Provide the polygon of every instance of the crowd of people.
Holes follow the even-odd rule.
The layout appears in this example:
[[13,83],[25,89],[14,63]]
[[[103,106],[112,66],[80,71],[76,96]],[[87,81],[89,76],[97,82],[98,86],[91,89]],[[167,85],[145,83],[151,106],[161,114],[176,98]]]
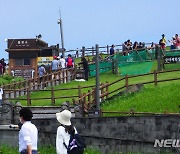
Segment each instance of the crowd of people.
[[[61,54],[61,57],[57,56],[54,56],[52,61],[51,64],[51,72],[53,73],[61,69],[69,68],[73,68],[74,66],[74,61],[70,54],[69,54],[67,59],[65,61],[65,59]],[[43,63],[38,69],[38,71],[40,78],[47,73],[46,72],[45,66]]]
[[[57,129],[56,140],[56,153],[59,154],[83,154],[85,146],[85,142],[84,141],[78,133],[77,129],[72,125],[71,120],[72,115],[70,111],[66,109],[62,111],[57,113],[56,114],[56,118],[60,125]],[[20,154],[38,154],[38,130],[36,126],[31,122],[33,115],[32,111],[28,108],[22,108],[19,113],[20,120],[19,127],[20,131],[19,132],[19,150]]]
[[165,37],[165,34],[162,34],[162,38],[160,39],[159,44],[164,51],[166,49],[166,45],[169,41],[170,44],[171,42],[171,50],[176,49],[180,49],[180,39],[178,35],[179,34],[174,34],[176,35],[172,37],[172,40],[168,40],[168,42],[167,41]]
[[[68,54],[68,56],[66,60],[61,54],[61,57],[57,56],[54,56],[52,61],[51,64],[51,72],[54,73],[58,71],[58,70],[65,69],[73,68],[75,67],[75,63],[73,58],[72,58],[71,54]],[[85,76],[85,80],[88,80],[89,68],[88,62],[85,57],[83,57],[82,56],[81,61],[79,64],[80,66],[81,64],[83,68],[85,73],[84,72]],[[40,67],[39,65],[38,72],[40,79],[40,84],[42,81],[43,77],[47,72],[44,64],[43,63]]]
[[[159,41],[159,43],[154,43],[153,41],[149,47],[148,48],[144,42],[139,42],[135,41],[134,43],[129,39],[122,44],[122,54],[125,56],[129,55],[129,53],[130,53],[134,50],[139,50],[143,49],[147,47],[148,49],[152,49],[153,48],[157,45],[161,45],[160,46],[164,51],[166,48],[167,43],[170,43],[170,48],[171,50],[176,49],[180,49],[180,39],[178,35],[179,34],[174,34],[176,35],[172,37],[172,40],[168,40],[168,42],[165,37],[165,34],[162,34],[162,38]],[[115,50],[114,47],[116,46],[112,45],[111,44],[110,53],[111,56],[115,54]]]

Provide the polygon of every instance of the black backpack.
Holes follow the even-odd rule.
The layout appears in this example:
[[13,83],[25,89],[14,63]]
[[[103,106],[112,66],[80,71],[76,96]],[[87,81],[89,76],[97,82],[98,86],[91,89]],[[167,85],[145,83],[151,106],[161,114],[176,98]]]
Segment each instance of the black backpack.
[[82,154],[84,153],[85,143],[84,139],[78,134],[71,134],[70,137],[69,143],[68,147],[64,142],[64,144],[67,149],[67,153],[70,154]]

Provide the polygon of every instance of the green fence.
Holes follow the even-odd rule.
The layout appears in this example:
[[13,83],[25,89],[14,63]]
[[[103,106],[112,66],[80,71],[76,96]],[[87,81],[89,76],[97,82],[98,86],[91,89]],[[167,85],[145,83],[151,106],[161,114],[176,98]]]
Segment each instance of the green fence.
[[[125,74],[132,75],[143,74],[148,73],[151,69],[153,63],[151,61],[156,59],[156,54],[155,49],[143,49],[141,50],[135,50],[130,53],[126,56],[123,56],[122,53],[118,53],[115,55],[111,57],[109,61],[106,61],[100,62],[100,73],[102,73],[112,69],[112,65],[115,65],[112,63],[117,63],[119,68],[120,74],[123,75],[127,75]],[[170,51],[164,51],[162,52],[166,55],[164,56],[175,56],[180,55],[180,50],[174,50]],[[90,73],[89,72],[90,77],[97,75],[96,74],[96,68],[95,64],[91,64],[89,65]]]

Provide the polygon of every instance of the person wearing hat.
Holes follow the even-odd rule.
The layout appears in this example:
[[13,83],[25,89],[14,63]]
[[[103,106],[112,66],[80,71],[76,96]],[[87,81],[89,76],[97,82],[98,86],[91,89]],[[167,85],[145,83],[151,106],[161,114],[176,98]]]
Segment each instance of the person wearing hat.
[[67,154],[67,146],[69,145],[70,135],[73,134],[77,134],[77,132],[76,128],[72,125],[70,120],[71,118],[71,112],[69,110],[65,110],[59,113],[56,113],[56,117],[58,121],[61,125],[59,126],[57,130],[56,141],[56,150],[57,154]]
[[31,120],[33,116],[32,111],[28,108],[22,108],[19,113],[20,117],[20,121],[22,125],[20,130],[19,133],[19,150],[20,154],[38,154],[37,147],[38,135],[38,131],[35,125],[31,123]]

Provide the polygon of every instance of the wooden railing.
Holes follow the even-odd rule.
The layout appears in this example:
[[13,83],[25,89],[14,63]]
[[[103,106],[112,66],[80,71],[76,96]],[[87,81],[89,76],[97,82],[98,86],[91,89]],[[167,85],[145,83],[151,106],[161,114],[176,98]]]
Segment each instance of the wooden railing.
[[[54,90],[54,86],[58,85],[62,83],[66,83],[71,81],[75,79],[76,77],[76,72],[75,68],[72,68],[68,69],[63,69],[51,74],[44,75],[41,80],[41,83],[40,81],[40,77],[38,77],[31,79],[26,80],[12,83],[10,84],[0,86],[2,87],[4,92],[3,95],[3,99],[16,100],[27,100],[27,105],[31,105],[31,92],[40,91],[50,91],[51,93],[51,98],[40,98],[43,99],[51,99],[53,105],[54,103],[54,92],[57,90]],[[27,95],[27,98],[18,98],[21,96],[25,96],[23,95]],[[46,87],[51,87],[51,90],[45,90]],[[64,98],[66,98],[65,95]],[[35,101],[35,98],[34,99]]]
[[[100,99],[102,99],[101,101],[113,96],[125,89],[128,89],[128,87],[138,84],[144,84],[142,85],[149,84],[154,84],[154,86],[157,86],[158,83],[163,82],[178,80],[180,80],[180,77],[175,78],[165,79],[158,80],[158,74],[176,72],[180,71],[180,69],[176,69],[178,70],[160,71],[162,72],[154,71],[153,73],[149,73],[140,75],[128,76],[127,75],[124,77],[118,80],[111,83],[106,82],[105,84],[101,84],[100,87]],[[77,100],[73,99],[73,103],[74,105],[78,105],[82,107],[83,115],[84,115],[89,112],[89,111],[92,107],[96,108],[95,95],[95,90],[93,87],[93,89],[88,91],[88,93],[80,94],[78,99]],[[129,81],[130,79],[138,77],[146,76],[149,75],[153,75],[153,80],[149,81],[136,83],[134,84],[130,84]],[[115,84],[117,85],[113,88],[110,88],[115,85]],[[122,83],[120,85],[120,82],[124,82]],[[119,88],[114,88],[117,87]]]
[[[95,47],[89,47],[87,48],[83,46],[81,49],[69,50],[66,51],[66,53],[73,53],[74,51],[73,57],[77,57],[76,58],[84,56],[94,56],[96,53]],[[112,45],[108,45],[104,46],[100,46],[99,49],[99,53],[102,54],[108,54],[109,56],[110,50],[110,49]],[[119,45],[114,45],[116,51],[118,52],[122,52],[122,47],[123,45],[121,44]],[[145,47],[149,47],[152,43],[145,43]]]

